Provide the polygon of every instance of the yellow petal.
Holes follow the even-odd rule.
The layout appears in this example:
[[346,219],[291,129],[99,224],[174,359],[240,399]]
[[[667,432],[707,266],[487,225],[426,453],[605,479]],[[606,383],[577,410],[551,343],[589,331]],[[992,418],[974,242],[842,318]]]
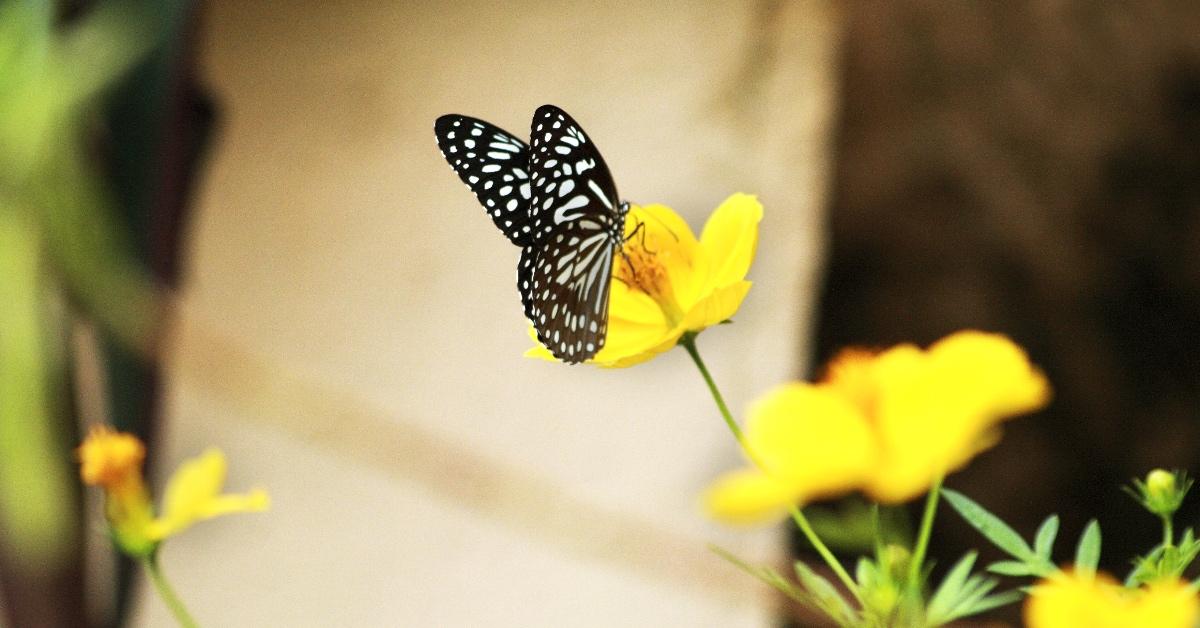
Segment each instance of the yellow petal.
[[709,511],[714,517],[740,523],[766,522],[786,511],[787,506],[800,505],[810,500],[852,490],[863,481],[877,452],[865,419],[852,404],[830,390],[804,383],[795,383],[778,387],[753,404],[746,430],[747,445],[762,468],[745,470],[723,477],[706,493],[705,502]]
[[168,481],[163,499],[163,512],[167,514],[187,512],[196,509],[202,504],[218,495],[224,484],[227,470],[227,464],[223,454],[217,449],[208,449],[197,457],[184,461]]
[[700,331],[710,326],[718,324],[731,318],[736,313],[747,294],[752,284],[748,281],[738,281],[731,285],[723,287],[717,289],[694,305],[686,314],[684,325],[688,331]]
[[755,256],[758,237],[758,225],[762,218],[763,208],[755,196],[739,193],[731,196],[722,203],[709,218],[702,232],[700,243],[710,262],[710,285],[719,288],[744,279]]
[[674,346],[684,331],[682,327],[672,328],[661,325],[642,325],[618,319],[610,321],[607,341],[605,345],[591,361],[606,367],[623,368],[646,361]]
[[777,386],[751,405],[746,428],[746,440],[757,458],[773,475],[784,478],[801,486],[798,492],[811,495],[847,490],[862,480],[876,454],[876,445],[868,422],[859,410],[840,396],[824,387],[801,382]]
[[226,462],[222,453],[215,449],[209,449],[200,456],[184,462],[168,481],[163,501],[162,514],[151,525],[151,536],[160,540],[177,533],[198,521],[232,512],[263,510],[267,507],[266,495],[261,490],[247,495],[220,495],[226,476]]
[[[962,331],[934,344],[927,352],[906,344],[876,355],[865,373],[842,368],[830,373],[843,381],[834,382],[840,389],[858,397],[858,403],[868,402],[883,452],[866,491],[883,503],[903,502],[924,493],[937,478],[958,469],[999,439],[996,426],[1002,421],[1040,406],[1048,397],[1048,387],[1043,376],[1031,365],[1022,350],[1004,336]],[[848,391],[864,385],[871,387],[869,394]],[[859,380],[854,385],[847,384],[853,374]]]
[[665,318],[663,311],[655,301],[645,293],[631,288],[621,280],[613,279],[611,287],[609,306],[609,321],[619,320],[644,325],[655,325],[669,328],[670,324]]
[[523,355],[525,357],[555,362],[558,361],[548,349],[540,343],[535,329],[531,323],[527,328],[527,334],[535,345],[526,350]]
[[1200,601],[1187,583],[1176,579],[1163,580],[1138,589],[1123,588],[1108,574],[1101,573],[1091,577],[1068,572],[1060,572],[1040,582],[1032,588],[1025,604],[1024,615],[1028,628],[1126,628],[1130,627],[1179,628],[1192,628],[1200,616]]
[[209,501],[202,512],[202,519],[207,519],[228,514],[243,512],[256,512],[268,510],[270,506],[270,498],[264,489],[253,489],[245,494],[223,494]]
[[1030,411],[1047,404],[1051,391],[1044,375],[1031,364],[1028,357],[1020,347],[1002,335],[971,331],[965,331],[953,334],[931,346],[928,353],[950,390],[965,410],[996,417],[1002,417]]
[[1143,595],[1135,601],[1127,625],[1150,626],[1168,628],[1193,628],[1200,617],[1200,602],[1195,591],[1186,582],[1176,579],[1168,579],[1148,584]]
[[790,506],[798,502],[800,497],[788,484],[775,480],[758,470],[744,469],[723,475],[706,491],[702,498],[704,508],[710,517],[724,522],[738,524],[754,524],[776,520],[786,514]]
[[[693,231],[685,220],[669,207],[659,204],[650,204],[644,206],[632,205],[626,219],[625,232],[627,240],[631,235],[633,241],[640,241],[644,238],[645,248],[651,251],[660,251],[679,243],[685,246],[697,244]],[[642,231],[635,235],[632,235],[639,227]]]

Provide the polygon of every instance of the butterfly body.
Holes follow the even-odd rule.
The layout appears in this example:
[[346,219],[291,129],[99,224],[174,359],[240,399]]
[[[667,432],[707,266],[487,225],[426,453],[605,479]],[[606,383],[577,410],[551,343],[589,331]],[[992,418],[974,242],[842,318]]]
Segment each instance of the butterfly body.
[[605,344],[613,258],[622,249],[628,203],[619,201],[613,179],[601,155],[579,125],[569,115],[553,105],[543,105],[534,114],[529,145],[490,123],[460,115],[441,116],[434,127],[443,156],[475,195],[501,232],[522,250],[517,271],[517,283],[526,317],[532,322],[540,341],[558,358],[571,364],[590,359]]

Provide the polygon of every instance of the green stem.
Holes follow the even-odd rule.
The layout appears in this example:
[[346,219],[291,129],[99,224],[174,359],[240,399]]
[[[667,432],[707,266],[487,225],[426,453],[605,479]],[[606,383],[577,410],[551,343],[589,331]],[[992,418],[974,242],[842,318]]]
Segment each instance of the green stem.
[[715,382],[702,359],[695,344],[696,333],[688,332],[681,337],[679,342],[687,351],[703,377],[718,408],[728,427],[747,454],[753,456],[745,440],[744,434],[732,416]]
[[811,544],[835,573],[841,581],[860,603],[862,602],[858,586],[834,555],[820,539],[811,525],[800,509],[794,505],[789,508],[793,520]]
[[[711,394],[724,420],[741,447],[756,465],[765,469],[748,445],[743,432],[735,421],[716,384],[701,358],[695,343],[695,334],[690,332],[681,337],[679,342],[687,351],[693,360],[708,386]],[[806,518],[797,506],[791,506],[792,518],[808,540],[851,593],[862,603],[857,585],[837,559],[817,535]]]
[[1163,547],[1168,548],[1173,546],[1173,524],[1171,515],[1162,515],[1163,525]]
[[919,582],[924,560],[931,534],[934,517],[939,498],[942,480],[940,476],[933,484],[928,494],[915,549],[911,561],[909,579],[910,586],[919,586]]
[[184,628],[198,628],[198,624],[190,614],[181,600],[176,594],[162,572],[158,562],[156,551],[142,561],[160,597],[172,613],[179,624]]

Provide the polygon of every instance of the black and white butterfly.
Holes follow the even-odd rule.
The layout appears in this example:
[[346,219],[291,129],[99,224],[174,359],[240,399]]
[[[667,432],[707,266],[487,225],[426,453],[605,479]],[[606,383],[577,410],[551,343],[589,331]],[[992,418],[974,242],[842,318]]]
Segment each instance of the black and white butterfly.
[[557,106],[545,105],[537,109],[532,120],[530,146],[496,126],[474,118],[454,114],[441,116],[434,125],[441,153],[476,196],[500,231],[512,242],[523,249],[517,271],[517,282],[527,318],[533,323],[539,339],[558,359],[574,364],[592,358],[605,344],[613,262],[624,242],[625,218],[630,205],[620,201],[611,175],[601,155],[576,122]]

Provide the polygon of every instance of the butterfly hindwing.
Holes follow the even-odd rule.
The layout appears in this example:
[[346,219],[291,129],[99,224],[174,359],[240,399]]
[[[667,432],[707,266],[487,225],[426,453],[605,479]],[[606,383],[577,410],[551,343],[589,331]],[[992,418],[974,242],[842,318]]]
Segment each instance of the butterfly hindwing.
[[467,184],[497,226],[511,242],[520,246],[527,246],[534,241],[530,208],[532,193],[529,177],[529,149],[526,144],[509,133],[487,122],[462,115],[451,114],[439,117],[435,123],[435,133],[441,152],[463,182]]
[[608,232],[585,230],[571,223],[542,242],[532,268],[532,284],[526,305],[527,315],[534,324],[540,341],[558,358],[569,363],[580,362],[592,357],[605,343],[613,258],[615,250]]
[[517,284],[526,318],[532,322],[536,320],[535,316],[536,312],[534,305],[533,293],[534,281],[534,270],[537,260],[539,246],[528,246],[523,248],[518,265],[517,274]]

